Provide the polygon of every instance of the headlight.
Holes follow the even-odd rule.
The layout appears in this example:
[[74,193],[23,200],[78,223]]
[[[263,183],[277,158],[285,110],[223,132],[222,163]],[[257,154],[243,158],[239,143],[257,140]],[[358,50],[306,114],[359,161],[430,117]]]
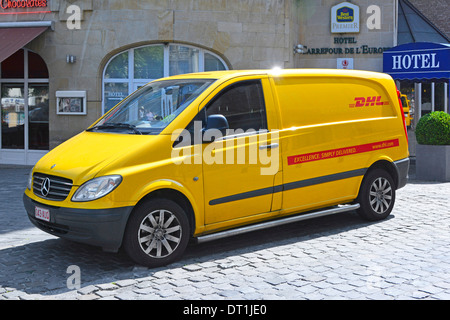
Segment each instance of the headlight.
[[32,168],[29,173],[28,178],[27,184],[27,188],[30,190],[32,189],[32,185],[33,173],[33,169],[35,168]]
[[116,188],[122,181],[122,177],[118,175],[113,175],[111,176],[106,176],[92,179],[83,184],[75,193],[72,198],[72,201],[79,202],[91,201],[102,197],[106,195]]

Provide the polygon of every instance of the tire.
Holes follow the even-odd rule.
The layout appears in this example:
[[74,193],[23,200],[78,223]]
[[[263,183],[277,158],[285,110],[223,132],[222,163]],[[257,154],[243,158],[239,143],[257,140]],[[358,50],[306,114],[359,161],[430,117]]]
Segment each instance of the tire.
[[367,175],[364,177],[357,200],[361,207],[357,211],[358,213],[364,220],[375,221],[384,219],[389,216],[393,208],[395,201],[395,185],[392,177],[385,170],[379,169],[374,169],[369,171]]
[[173,201],[165,199],[151,199],[136,207],[131,216],[127,225],[124,237],[124,250],[133,261],[144,266],[153,268],[166,265],[180,258],[184,252],[190,237],[190,233],[189,222],[185,212],[178,204]]

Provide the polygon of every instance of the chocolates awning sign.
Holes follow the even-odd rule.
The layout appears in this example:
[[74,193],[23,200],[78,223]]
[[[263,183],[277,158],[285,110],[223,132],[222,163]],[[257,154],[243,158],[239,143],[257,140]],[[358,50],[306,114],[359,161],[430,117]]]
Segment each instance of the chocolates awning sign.
[[25,9],[34,9],[32,8],[41,9],[46,9],[50,1],[46,0],[0,0],[0,12],[5,13],[21,13],[20,11],[28,12],[29,11]]

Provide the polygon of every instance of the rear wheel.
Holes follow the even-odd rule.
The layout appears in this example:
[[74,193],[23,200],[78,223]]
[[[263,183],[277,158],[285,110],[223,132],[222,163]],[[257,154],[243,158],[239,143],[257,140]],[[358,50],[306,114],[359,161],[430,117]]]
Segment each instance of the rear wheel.
[[124,237],[124,248],[127,253],[136,263],[150,267],[157,267],[165,265],[178,259],[183,253],[187,245],[190,236],[189,223],[186,215],[183,209],[176,203],[170,200],[162,199],[153,199],[143,203],[137,207],[130,218]]
[[358,212],[362,218],[372,221],[380,220],[386,218],[392,211],[395,201],[395,187],[394,182],[389,173],[381,169],[375,169],[368,172],[368,174],[364,177],[357,200],[360,205]]

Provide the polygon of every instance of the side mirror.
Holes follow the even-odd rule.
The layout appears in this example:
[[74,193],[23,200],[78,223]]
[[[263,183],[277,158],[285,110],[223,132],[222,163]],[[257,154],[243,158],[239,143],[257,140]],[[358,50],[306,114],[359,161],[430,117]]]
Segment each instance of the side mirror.
[[214,114],[216,115],[212,115],[208,116],[205,130],[216,129],[224,133],[229,127],[228,122],[225,116],[218,114]]
[[222,136],[226,135],[226,132],[229,127],[228,122],[225,116],[218,114],[214,114],[216,115],[211,115],[207,117],[207,121],[206,126],[203,130],[203,141],[206,142],[212,142],[217,138],[219,138],[219,134],[223,135]]

